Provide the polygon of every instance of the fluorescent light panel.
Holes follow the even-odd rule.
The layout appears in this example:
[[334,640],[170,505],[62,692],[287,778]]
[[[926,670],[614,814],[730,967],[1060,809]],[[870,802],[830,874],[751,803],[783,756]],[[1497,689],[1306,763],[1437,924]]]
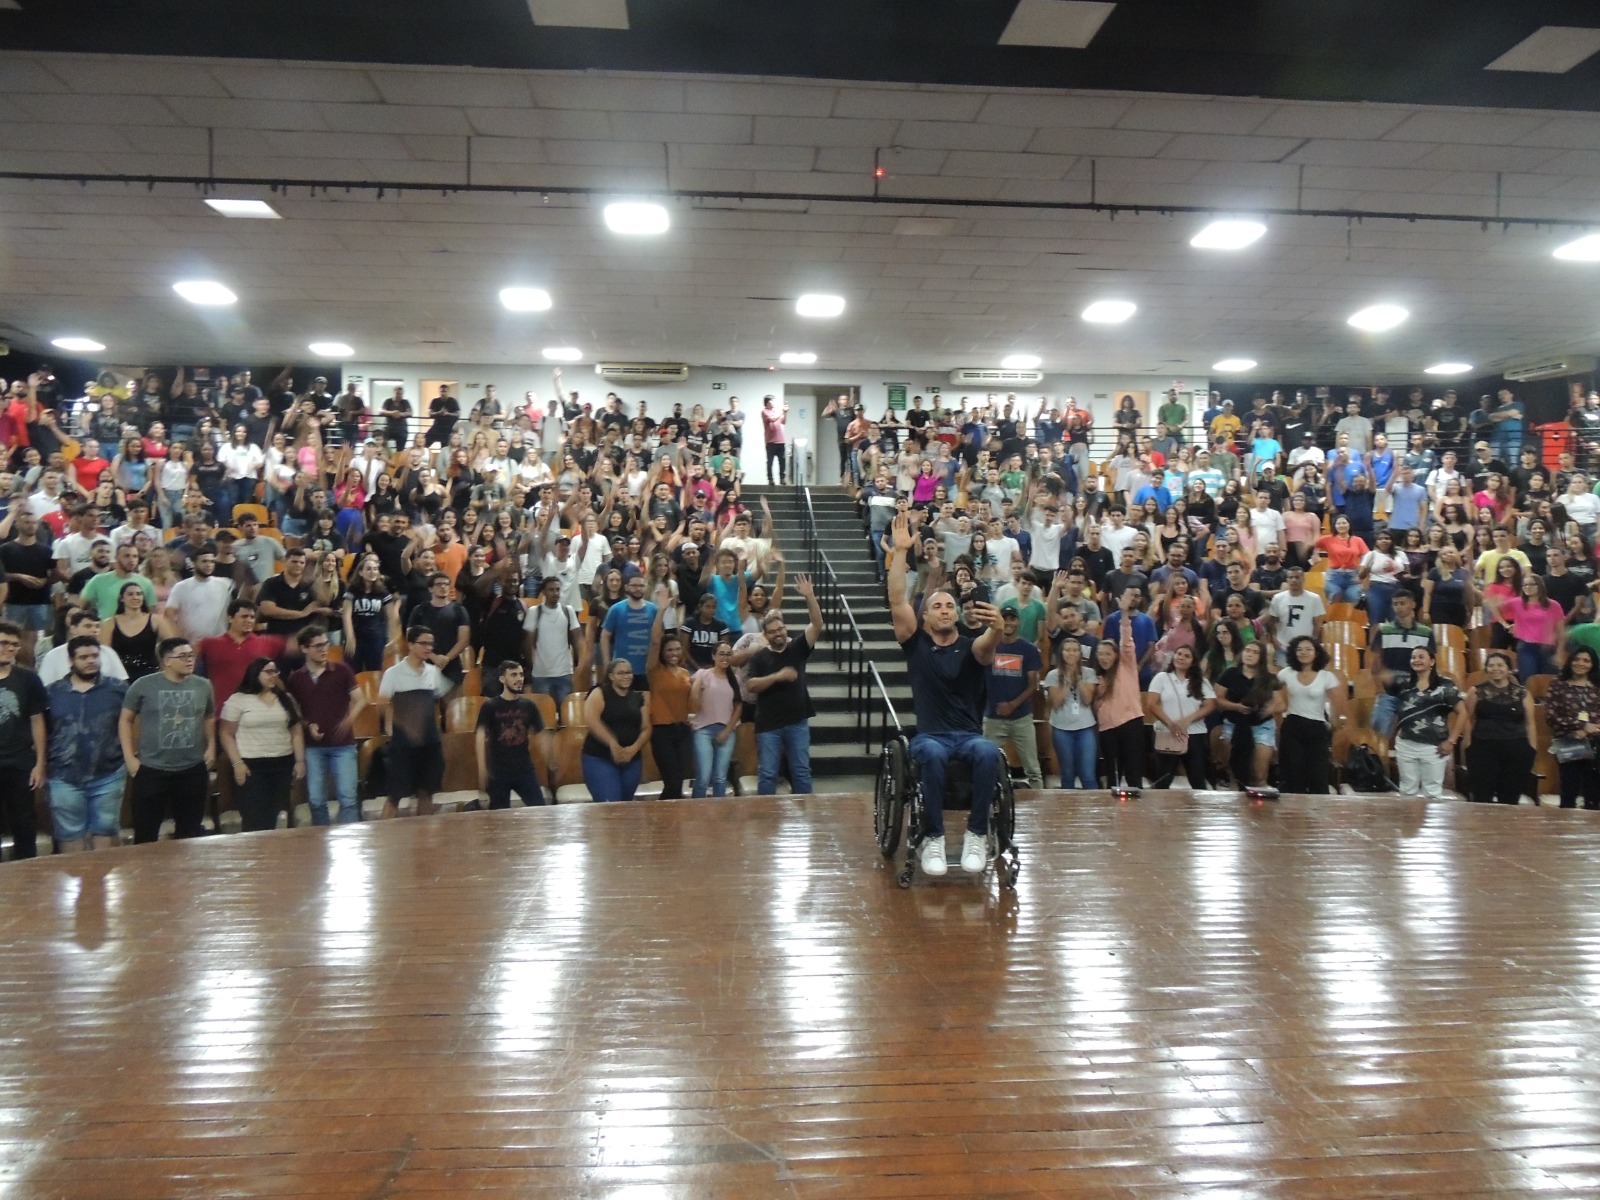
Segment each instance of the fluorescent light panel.
[[1555,74],[1567,73],[1600,50],[1600,29],[1564,26],[1544,26],[1488,64],[1484,70]]
[[845,309],[846,303],[843,297],[837,295],[809,293],[800,296],[796,303],[796,313],[802,317],[830,318],[840,316]]
[[783,352],[779,359],[780,363],[787,365],[811,365],[817,361],[817,354],[810,352]]
[[535,26],[628,30],[630,26],[626,0],[528,0],[530,14]]
[[173,284],[173,290],[182,298],[194,304],[202,306],[227,306],[237,302],[238,296],[230,289],[217,281],[195,280],[187,280]]
[[311,343],[308,348],[312,353],[322,357],[339,358],[347,358],[354,355],[354,349],[350,345],[340,342],[327,341]]
[[670,215],[665,207],[657,203],[630,201],[608,203],[604,210],[604,219],[609,229],[614,233],[626,236],[655,236],[665,233],[670,227]]
[[1137,310],[1136,304],[1122,300],[1102,300],[1090,304],[1081,314],[1083,320],[1091,323],[1118,324],[1126,321],[1132,317]]
[[215,211],[225,217],[249,219],[281,219],[281,215],[277,212],[265,201],[249,199],[206,198],[205,203]]
[[51,344],[57,348],[70,352],[79,353],[96,353],[104,351],[106,347],[102,344],[90,338],[78,336],[64,336],[53,339]]
[[1018,0],[1018,4],[999,40],[999,45],[1082,49],[1088,47],[1115,8],[1115,3],[1098,0]]
[[1212,370],[1223,373],[1237,373],[1250,371],[1257,367],[1258,363],[1252,359],[1241,357],[1224,359],[1213,364]]
[[1267,231],[1266,226],[1259,221],[1240,219],[1222,219],[1211,222],[1189,241],[1193,248],[1230,251],[1243,249],[1260,239]]
[[543,349],[542,354],[547,361],[562,362],[570,363],[580,361],[583,357],[581,349],[570,347],[552,347]]
[[1590,234],[1562,245],[1553,251],[1553,256],[1559,260],[1581,262],[1593,262],[1600,261],[1600,234]]
[[1042,361],[1039,356],[1028,354],[1013,354],[1002,359],[1001,368],[1011,370],[1032,370],[1038,367]]
[[1459,362],[1439,362],[1424,369],[1426,374],[1438,376],[1461,375],[1471,372],[1473,368],[1471,364]]
[[552,306],[552,300],[548,292],[542,289],[518,286],[503,288],[499,294],[500,301],[505,308],[514,312],[539,312],[548,311]]
[[1384,332],[1397,327],[1408,319],[1410,313],[1402,306],[1384,303],[1370,306],[1356,312],[1348,318],[1348,324],[1357,329],[1368,332]]

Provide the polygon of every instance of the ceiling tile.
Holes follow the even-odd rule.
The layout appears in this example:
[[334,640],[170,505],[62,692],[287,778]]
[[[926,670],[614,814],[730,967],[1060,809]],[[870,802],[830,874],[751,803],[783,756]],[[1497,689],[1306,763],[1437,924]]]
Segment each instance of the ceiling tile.
[[1071,156],[958,150],[951,153],[943,166],[942,173],[948,175],[989,176],[1008,179],[1059,180],[1078,159]]
[[819,146],[860,147],[886,147],[894,143],[900,123],[894,120],[829,119],[758,116],[754,120],[753,141],[759,144],[811,144]]
[[1511,147],[1500,145],[1478,145],[1449,144],[1440,146],[1415,162],[1420,168],[1515,173],[1535,170],[1559,156],[1561,151],[1550,147]]
[[596,111],[478,108],[470,108],[465,112],[474,132],[482,135],[527,138],[550,137],[574,139],[607,139],[610,135],[609,114]]
[[724,81],[691,81],[686,86],[685,111],[693,113],[743,114],[805,117],[828,117],[833,111],[837,89],[829,85],[767,84]]
[[1429,144],[1409,142],[1388,142],[1324,139],[1315,139],[1286,157],[1285,162],[1313,166],[1374,166],[1397,167],[1412,164],[1435,148]]
[[1277,106],[1254,132],[1262,136],[1286,136],[1316,138],[1365,139],[1380,137],[1403,122],[1413,113],[1412,109],[1380,105],[1286,103]]
[[1182,134],[1174,136],[1161,150],[1159,156],[1163,158],[1180,158],[1235,162],[1278,162],[1303,144],[1303,139],[1250,136],[1236,136],[1201,134]]
[[722,170],[766,170],[806,172],[812,169],[817,153],[813,147],[781,146],[685,144],[672,146],[670,160],[675,169],[680,163],[684,168]]
[[1052,127],[1113,126],[1134,104],[1133,98],[1074,94],[1025,93],[998,93],[988,97],[975,119],[986,124]]
[[920,148],[1021,152],[1032,138],[1032,131],[1022,127],[989,126],[970,123],[922,121],[906,121],[901,123],[893,139],[893,145]]
[[10,97],[10,103],[30,118],[42,122],[101,124],[106,123],[160,125],[178,124],[179,120],[160,98],[152,96],[127,96],[104,94],[48,94],[32,95],[18,94]]
[[227,94],[209,71],[201,65],[174,61],[153,61],[125,56],[106,56],[82,57],[54,56],[44,63],[50,74],[62,80],[73,91],[99,94],[206,95],[221,96]]
[[599,76],[564,73],[540,73],[527,76],[536,105],[548,108],[566,108],[663,113],[685,112],[687,81],[646,76],[616,75]]
[[966,91],[884,87],[875,88],[840,87],[833,115],[840,117],[869,118],[895,118],[916,121],[943,121],[962,122],[974,120],[986,97],[983,93]]
[[741,144],[752,140],[752,117],[742,116],[642,112],[612,112],[609,117],[613,136],[620,139],[644,141]]
[[1493,145],[1510,143],[1547,123],[1547,117],[1536,113],[1511,114],[1442,110],[1424,110],[1414,114],[1384,135],[1385,140],[1459,143],[1471,145]]
[[1019,0],[999,40],[1000,45],[1082,49],[1089,46],[1117,5],[1107,0]]
[[219,128],[253,128],[289,130],[324,128],[324,121],[318,106],[310,102],[226,99],[184,96],[165,98],[165,104],[180,120],[191,126]]
[[464,137],[475,132],[464,110],[455,107],[378,104],[346,104],[320,103],[314,106],[324,125],[330,130],[372,133],[455,135]]
[[[531,98],[526,77],[519,73],[488,71],[413,71],[375,70],[367,74],[380,95],[375,98],[395,104],[434,105],[473,107],[526,107]],[[316,99],[340,99],[319,96]]]
[[1265,104],[1225,100],[1140,98],[1118,122],[1118,128],[1168,131],[1176,133],[1216,133],[1245,134],[1255,132],[1271,110]]
[[1027,144],[1026,149],[1033,152],[1072,154],[1090,157],[1154,157],[1177,135],[1168,133],[1115,129],[1082,128],[1078,129],[1046,129],[1039,130]]

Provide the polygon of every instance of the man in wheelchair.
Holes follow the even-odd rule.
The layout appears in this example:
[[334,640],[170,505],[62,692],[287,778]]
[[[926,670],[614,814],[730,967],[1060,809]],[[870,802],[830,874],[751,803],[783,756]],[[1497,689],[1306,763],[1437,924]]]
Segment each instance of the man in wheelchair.
[[986,696],[986,671],[1001,640],[1001,615],[991,604],[974,604],[974,620],[987,627],[975,638],[959,632],[960,612],[956,596],[940,588],[925,595],[921,627],[906,587],[907,557],[913,543],[908,517],[902,513],[893,522],[888,567],[888,587],[894,633],[907,660],[918,734],[910,740],[910,755],[920,774],[924,822],[920,867],[932,877],[946,874],[944,811],[947,771],[953,763],[966,763],[971,775],[971,803],[961,857],[962,870],[975,875],[986,870],[990,812],[1003,760],[999,747],[981,733]]

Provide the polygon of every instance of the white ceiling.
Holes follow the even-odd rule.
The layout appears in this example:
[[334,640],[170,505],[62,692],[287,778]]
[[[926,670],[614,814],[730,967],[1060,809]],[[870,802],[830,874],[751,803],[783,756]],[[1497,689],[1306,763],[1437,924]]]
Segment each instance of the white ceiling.
[[[575,344],[594,357],[764,367],[783,350],[815,350],[821,367],[994,366],[1007,352],[1039,352],[1047,369],[1097,373],[1202,371],[1221,356],[1249,355],[1274,379],[1399,379],[1447,356],[1484,366],[1529,353],[1600,347],[1599,267],[1553,262],[1548,251],[1575,232],[1280,216],[1265,240],[1239,255],[1201,254],[1186,243],[1203,218],[918,205],[915,200],[1089,201],[1135,204],[1375,209],[1493,216],[1497,182],[1504,216],[1600,219],[1600,115],[793,81],[0,54],[0,171],[377,180],[449,185],[472,182],[542,187],[870,195],[875,150],[888,172],[881,189],[908,204],[674,201],[674,231],[649,243],[612,238],[590,198],[404,192],[271,196],[284,221],[231,221],[210,213],[193,188],[0,181],[0,324],[19,345],[82,332],[107,343],[107,361],[304,361],[310,340],[343,339],[366,361],[525,362],[546,345]],[[1355,307],[1389,298],[1410,305],[1411,323],[1380,338],[1355,334],[1342,321]],[[170,293],[174,279],[219,277],[242,296],[234,310],[195,310]],[[1137,301],[1140,315],[1123,328],[1086,327],[1075,315],[1088,301],[1113,295]],[[792,296],[807,290],[840,291],[851,306],[838,322],[809,322],[792,315]],[[512,282],[548,287],[557,304],[550,314],[510,316],[495,295]],[[936,237],[894,233],[903,216],[935,216]]]

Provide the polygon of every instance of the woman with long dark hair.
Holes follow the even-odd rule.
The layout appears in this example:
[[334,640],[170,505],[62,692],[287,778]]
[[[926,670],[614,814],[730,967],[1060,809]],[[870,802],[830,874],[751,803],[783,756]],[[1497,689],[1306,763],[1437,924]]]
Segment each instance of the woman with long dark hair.
[[358,560],[351,580],[344,595],[342,617],[345,639],[344,651],[348,666],[357,673],[384,670],[385,647],[399,638],[399,596],[393,592],[381,572],[381,564],[377,554],[365,553]]
[[701,669],[692,676],[689,702],[695,755],[695,771],[692,794],[696,798],[705,797],[709,789],[717,799],[725,796],[733,751],[742,709],[742,701],[731,667],[731,642],[722,639],[715,647],[710,666]]
[[1551,684],[1545,703],[1546,721],[1553,738],[1551,753],[1558,761],[1560,807],[1575,808],[1581,795],[1583,808],[1592,810],[1600,807],[1600,775],[1597,771],[1596,755],[1600,742],[1600,657],[1586,645],[1572,649],[1556,681]]
[[664,637],[668,610],[677,606],[665,584],[658,584],[651,593],[657,608],[647,657],[651,710],[651,749],[663,786],[661,799],[683,799],[683,780],[693,777],[695,765],[694,738],[690,723],[692,679],[684,664],[685,654],[682,642],[676,633]]
[[237,789],[235,799],[244,832],[275,830],[279,814],[287,808],[293,783],[305,777],[305,757],[301,712],[283,682],[277,665],[270,658],[257,658],[247,666],[238,690],[224,703],[219,720],[220,742],[232,766]]
[[1487,653],[1484,668],[1487,678],[1468,689],[1465,697],[1467,722],[1463,743],[1469,775],[1469,798],[1472,802],[1517,805],[1528,787],[1535,756],[1536,736],[1535,706],[1531,695],[1516,680],[1509,654],[1497,650]]
[[1283,692],[1268,663],[1267,647],[1260,641],[1245,643],[1239,655],[1238,665],[1224,672],[1217,682],[1217,706],[1228,718],[1220,728],[1223,740],[1231,743],[1230,764],[1236,785],[1242,787],[1260,783],[1266,779],[1276,743],[1276,719],[1283,711]]
[[1050,731],[1062,788],[1093,789],[1099,787],[1097,719],[1092,706],[1098,675],[1086,661],[1082,643],[1070,635],[1061,640],[1056,652],[1056,667],[1041,681],[1048,699]]
[[1411,681],[1399,694],[1394,750],[1399,776],[1400,793],[1435,800],[1445,799],[1444,784],[1446,766],[1467,725],[1464,700],[1453,682],[1437,673],[1435,655],[1428,649],[1419,645],[1411,654]]
[[634,689],[634,672],[628,659],[620,655],[610,659],[603,681],[589,692],[584,704],[585,725],[588,731],[582,746],[581,765],[585,784],[594,802],[613,802],[633,800],[642,775],[642,752],[651,734],[649,694]]
[[1122,785],[1136,790],[1142,786],[1145,746],[1144,721],[1140,696],[1139,671],[1132,630],[1136,591],[1130,588],[1121,597],[1120,642],[1101,641],[1096,648],[1096,663],[1099,679],[1095,686],[1094,701],[1101,748],[1106,764],[1105,777],[1111,786]]
[[1291,639],[1286,651],[1288,665],[1277,674],[1284,693],[1284,715],[1278,731],[1279,786],[1284,792],[1324,796],[1330,789],[1333,731],[1348,722],[1346,685],[1328,668],[1328,653],[1313,637],[1301,635]]
[[1554,652],[1559,644],[1565,618],[1562,608],[1549,598],[1543,577],[1531,571],[1522,581],[1520,594],[1500,602],[1496,616],[1498,623],[1509,632],[1515,644],[1519,679],[1525,683],[1535,675],[1552,673]]
[[115,614],[100,623],[100,643],[114,650],[122,661],[130,683],[160,670],[157,647],[163,633],[154,616],[146,607],[146,598],[142,585],[135,580],[125,583],[120,590]]
[[1173,653],[1170,665],[1153,677],[1149,690],[1151,694],[1151,716],[1155,722],[1154,745],[1159,774],[1151,785],[1158,790],[1170,787],[1181,764],[1191,788],[1197,791],[1207,789],[1209,752],[1205,719],[1215,706],[1216,694],[1210,683],[1205,680],[1194,645],[1181,645]]

